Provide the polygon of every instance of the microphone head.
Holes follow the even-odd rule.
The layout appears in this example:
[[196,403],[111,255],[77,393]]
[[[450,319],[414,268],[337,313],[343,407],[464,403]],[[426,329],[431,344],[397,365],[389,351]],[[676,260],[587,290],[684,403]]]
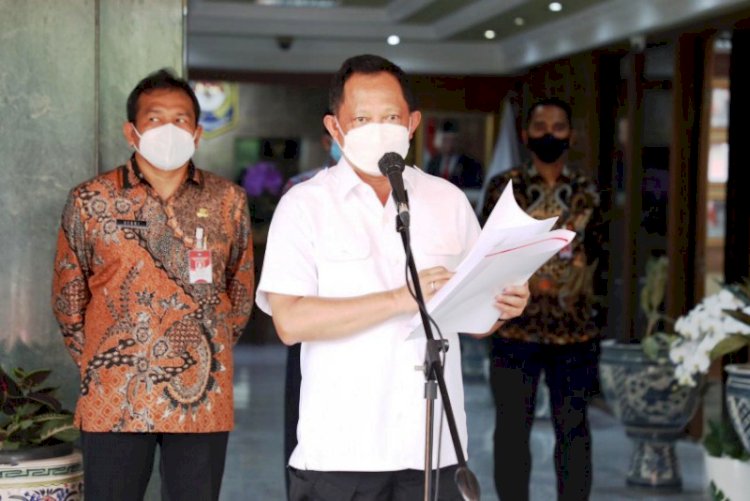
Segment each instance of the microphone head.
[[383,175],[387,176],[389,172],[393,172],[394,170],[398,172],[403,172],[405,166],[405,162],[402,156],[395,152],[389,152],[384,154],[378,163],[379,169]]

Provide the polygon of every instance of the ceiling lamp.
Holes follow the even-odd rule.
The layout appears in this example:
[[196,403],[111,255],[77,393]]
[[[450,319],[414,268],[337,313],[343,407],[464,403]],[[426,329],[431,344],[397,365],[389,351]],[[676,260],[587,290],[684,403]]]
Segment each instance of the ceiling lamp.
[[525,19],[522,17],[516,17],[514,20],[514,24],[517,26],[523,26],[525,23]]
[[400,38],[399,36],[394,34],[395,35],[392,35],[388,36],[387,41],[388,44],[394,46],[399,44],[400,42]]
[[563,7],[561,3],[559,2],[550,2],[548,6],[549,10],[553,12],[559,12],[561,11]]
[[496,32],[493,30],[489,29],[485,31],[484,34],[485,39],[490,40],[495,39],[496,35]]

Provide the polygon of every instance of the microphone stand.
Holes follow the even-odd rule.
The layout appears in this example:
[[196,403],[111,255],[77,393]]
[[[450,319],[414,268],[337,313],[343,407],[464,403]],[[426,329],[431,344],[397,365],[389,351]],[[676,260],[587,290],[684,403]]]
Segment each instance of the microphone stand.
[[424,501],[431,501],[433,489],[432,480],[432,463],[434,408],[434,402],[437,395],[436,388],[439,389],[450,433],[458,464],[454,480],[461,494],[465,501],[480,501],[480,489],[477,479],[468,467],[463,453],[453,412],[444,378],[443,368],[440,357],[441,352],[449,350],[447,340],[435,339],[432,332],[430,320],[427,313],[416,267],[411,250],[409,228],[399,213],[396,217],[396,230],[400,233],[406,256],[408,268],[413,282],[418,306],[426,337],[426,344],[425,361],[422,367],[425,377],[426,424],[425,431]]

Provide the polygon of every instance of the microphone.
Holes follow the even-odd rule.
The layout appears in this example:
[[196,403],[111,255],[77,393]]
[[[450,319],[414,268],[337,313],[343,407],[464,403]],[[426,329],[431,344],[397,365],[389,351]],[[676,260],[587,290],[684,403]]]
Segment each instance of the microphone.
[[387,177],[392,189],[392,195],[397,209],[398,217],[405,228],[409,227],[410,218],[407,193],[404,188],[402,173],[405,167],[405,162],[402,156],[395,152],[390,152],[383,155],[378,163],[379,169],[383,175]]

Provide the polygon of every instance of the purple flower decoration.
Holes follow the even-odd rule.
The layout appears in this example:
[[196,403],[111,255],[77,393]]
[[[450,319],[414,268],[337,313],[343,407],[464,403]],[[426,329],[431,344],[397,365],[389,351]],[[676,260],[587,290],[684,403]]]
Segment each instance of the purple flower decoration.
[[249,196],[257,197],[266,192],[274,196],[279,194],[283,184],[283,177],[276,167],[272,162],[263,161],[247,168],[243,177],[242,185]]

